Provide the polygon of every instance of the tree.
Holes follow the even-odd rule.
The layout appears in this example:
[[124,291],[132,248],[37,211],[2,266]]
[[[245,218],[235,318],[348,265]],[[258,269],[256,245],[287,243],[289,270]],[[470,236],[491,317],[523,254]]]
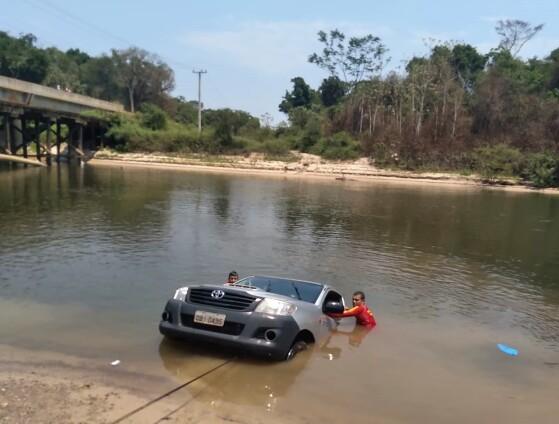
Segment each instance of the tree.
[[86,62],[80,67],[82,83],[86,94],[90,96],[110,101],[118,100],[124,104],[127,102],[128,96],[122,87],[118,78],[116,65],[112,58],[106,55],[99,56],[101,57],[92,58]]
[[327,107],[332,106],[338,103],[345,95],[347,91],[346,84],[337,77],[335,76],[330,76],[322,81],[318,91],[319,91],[321,101],[323,105]]
[[174,87],[174,73],[169,67],[156,56],[144,50],[134,47],[124,50],[112,50],[112,58],[116,65],[118,80],[121,86],[127,90],[130,111],[134,112],[136,107],[145,102],[151,102],[155,104],[161,104]]
[[72,58],[73,61],[79,65],[82,65],[90,60],[91,58],[88,54],[76,48],[72,48],[67,50],[65,54],[69,57]]
[[256,129],[260,127],[260,121],[255,117],[246,112],[238,110],[234,110],[227,108],[214,110],[210,109],[206,110],[203,117],[204,121],[204,126],[211,126],[215,128],[215,133],[216,137],[222,146],[229,147],[233,142],[233,136],[238,134],[241,128]]
[[287,113],[293,108],[299,107],[310,108],[313,100],[313,91],[303,78],[299,77],[296,77],[290,80],[293,84],[293,88],[291,92],[286,91],[282,101],[279,106],[279,110],[282,112]]
[[340,31],[335,29],[327,33],[321,30],[318,34],[318,38],[325,46],[320,54],[314,53],[308,57],[308,61],[315,64],[321,68],[327,70],[332,76],[336,76],[346,82],[351,89],[359,82],[380,72],[387,61],[384,56],[388,50],[382,42],[380,38],[369,34],[362,37],[351,37],[346,42],[346,36]]
[[73,92],[81,93],[85,91],[81,87],[79,64],[75,62],[73,57],[55,48],[49,48],[45,50],[49,59],[49,64],[47,73],[43,79],[42,84],[52,87]]
[[487,57],[478,53],[476,49],[472,46],[467,44],[458,44],[453,47],[450,60],[451,66],[453,67],[454,71],[466,89],[471,90],[478,76],[483,70],[487,61]]
[[496,32],[501,36],[501,40],[498,49],[506,51],[510,53],[514,57],[518,54],[524,45],[543,29],[544,24],[533,26],[527,22],[519,20],[499,20],[495,28]]
[[149,103],[144,103],[141,108],[141,122],[143,126],[152,130],[162,130],[166,128],[167,124],[167,116],[163,110],[157,106]]
[[36,37],[32,34],[24,34],[17,38],[9,36],[8,33],[0,31],[0,74],[6,76],[36,83],[41,83],[47,74],[49,62],[47,55],[44,51],[35,47]]
[[175,111],[174,119],[178,122],[185,124],[197,124],[198,116],[198,101],[194,100],[187,101],[183,96],[179,96],[173,99],[176,104]]
[[259,117],[260,125],[264,128],[268,128],[266,129],[272,128],[274,120],[272,115],[269,113],[267,112],[263,114]]

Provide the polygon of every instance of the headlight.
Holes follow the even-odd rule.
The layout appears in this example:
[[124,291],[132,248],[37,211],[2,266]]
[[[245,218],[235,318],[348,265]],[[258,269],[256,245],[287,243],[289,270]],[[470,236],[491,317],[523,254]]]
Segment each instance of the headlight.
[[290,303],[268,298],[260,302],[254,311],[256,312],[274,315],[281,315],[285,316],[292,315],[296,311],[297,307]]
[[178,289],[177,289],[173,297],[173,299],[183,301],[185,301],[187,293],[188,293],[188,287],[183,287]]

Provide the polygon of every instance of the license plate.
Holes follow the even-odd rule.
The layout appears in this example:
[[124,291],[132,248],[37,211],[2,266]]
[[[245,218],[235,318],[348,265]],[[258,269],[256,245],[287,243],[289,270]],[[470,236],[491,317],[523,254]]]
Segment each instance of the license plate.
[[194,317],[194,322],[204,324],[221,327],[224,325],[226,316],[225,314],[220,314],[203,311],[196,311]]

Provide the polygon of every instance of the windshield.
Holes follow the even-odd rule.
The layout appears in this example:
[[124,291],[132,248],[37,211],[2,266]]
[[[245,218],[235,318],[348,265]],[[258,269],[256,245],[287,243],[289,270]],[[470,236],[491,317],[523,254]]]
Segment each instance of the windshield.
[[279,278],[254,276],[252,277],[248,277],[238,281],[231,285],[240,287],[257,288],[272,293],[287,296],[296,299],[311,303],[315,303],[322,290],[322,285],[313,283]]

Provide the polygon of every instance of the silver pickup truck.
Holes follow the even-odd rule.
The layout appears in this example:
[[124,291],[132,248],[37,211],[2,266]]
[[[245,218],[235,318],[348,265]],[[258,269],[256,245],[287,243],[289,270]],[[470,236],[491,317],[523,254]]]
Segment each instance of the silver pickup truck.
[[238,281],[231,285],[190,285],[177,289],[172,299],[167,302],[159,326],[159,331],[166,337],[209,342],[242,349],[278,360],[290,360],[300,351],[306,349],[307,345],[324,339],[338,324],[326,313],[338,313],[344,311],[344,301],[342,296],[328,285],[314,282],[262,276],[251,276]]

